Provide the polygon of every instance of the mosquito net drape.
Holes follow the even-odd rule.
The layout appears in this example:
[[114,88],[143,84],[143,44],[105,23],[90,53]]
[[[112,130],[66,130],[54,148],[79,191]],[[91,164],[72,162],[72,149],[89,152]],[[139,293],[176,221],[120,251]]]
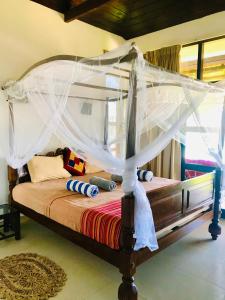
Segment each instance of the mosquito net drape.
[[[223,146],[224,130],[222,120],[225,91],[222,86],[211,85],[175,74],[150,65],[143,58],[143,54],[134,46],[126,45],[118,49],[93,59],[81,59],[67,56],[53,59],[38,65],[16,82],[7,85],[5,89],[9,102],[1,101],[1,119],[10,116],[1,128],[0,134],[8,136],[8,143],[1,144],[1,150],[11,166],[17,169],[31,159],[33,155],[40,152],[48,143],[52,135],[56,135],[64,144],[72,148],[79,156],[109,172],[123,175],[123,188],[125,193],[133,192],[135,196],[135,226],[136,250],[146,246],[153,250],[158,248],[150,205],[143,188],[136,175],[136,169],[154,158],[166,147],[173,137],[185,144],[185,136],[186,130],[192,128],[196,133],[196,144],[201,137],[220,167],[224,166],[224,151]],[[156,126],[161,129],[159,136],[154,136]]]

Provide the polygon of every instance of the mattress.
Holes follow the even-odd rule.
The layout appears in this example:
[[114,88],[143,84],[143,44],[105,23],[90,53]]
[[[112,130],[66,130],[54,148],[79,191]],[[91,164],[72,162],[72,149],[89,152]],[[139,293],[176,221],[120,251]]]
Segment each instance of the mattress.
[[[118,247],[121,213],[121,198],[124,194],[120,184],[118,184],[116,190],[111,192],[100,190],[100,193],[94,198],[89,198],[83,195],[66,190],[66,183],[68,179],[58,179],[54,180],[50,180],[39,183],[34,183],[28,182],[17,185],[13,190],[13,197],[14,201],[27,207],[73,230],[93,238],[100,242],[104,243],[113,248],[117,249]],[[154,177],[151,182],[143,182],[143,186],[147,192],[163,188],[164,187],[178,184],[180,181],[169,179]],[[72,178],[88,182],[91,177],[98,176],[109,179],[111,175],[104,172],[97,172],[99,173],[90,174],[83,176],[76,176]],[[104,226],[104,222],[109,223],[109,218],[112,222],[112,227],[107,230],[111,233],[103,232],[104,238],[99,237],[99,233]],[[90,232],[87,225],[95,227],[95,232]],[[93,223],[93,219],[97,222],[98,223]]]

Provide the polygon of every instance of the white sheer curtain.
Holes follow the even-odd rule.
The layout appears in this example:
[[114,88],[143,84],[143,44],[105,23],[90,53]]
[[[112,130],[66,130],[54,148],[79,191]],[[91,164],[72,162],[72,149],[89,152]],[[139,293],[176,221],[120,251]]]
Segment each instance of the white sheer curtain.
[[[225,91],[222,87],[218,87],[168,72],[150,65],[144,61],[142,53],[135,47],[127,45],[97,58],[79,60],[66,57],[44,63],[35,68],[20,80],[6,89],[9,95],[9,102],[13,109],[13,113],[10,122],[13,128],[12,143],[7,143],[7,148],[1,145],[10,165],[15,168],[20,167],[46,146],[53,134],[63,141],[84,159],[92,162],[109,172],[123,175],[123,183],[124,193],[133,192],[135,196],[135,235],[136,239],[135,250],[148,246],[152,251],[158,248],[150,204],[141,183],[137,181],[136,170],[159,154],[167,145],[173,137],[183,142],[185,141],[185,127],[186,121],[192,114],[197,127],[201,127],[205,137],[211,134],[212,128],[219,145],[222,145],[221,122]],[[109,129],[108,111],[106,107],[109,102],[117,102],[117,112],[120,118],[120,129],[113,133]],[[217,122],[211,123],[210,108],[217,106]],[[160,136],[153,138],[152,131],[156,126],[162,128]],[[134,139],[133,149],[126,149],[127,141],[132,139],[132,135]],[[217,149],[209,149],[215,157],[222,157]],[[7,110],[6,101],[1,101],[1,106]],[[133,154],[128,159],[126,150]],[[22,93],[22,97],[17,96]]]

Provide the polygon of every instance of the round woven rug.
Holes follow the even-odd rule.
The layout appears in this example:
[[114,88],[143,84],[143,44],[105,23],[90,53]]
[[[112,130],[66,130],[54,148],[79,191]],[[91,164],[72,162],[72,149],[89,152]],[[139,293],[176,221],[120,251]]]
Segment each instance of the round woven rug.
[[56,295],[62,288],[65,283],[66,279],[66,275],[64,271],[56,264],[52,261],[45,257],[36,254],[30,253],[22,253],[24,254],[15,255],[6,257],[0,260],[0,298],[8,300],[45,300]]

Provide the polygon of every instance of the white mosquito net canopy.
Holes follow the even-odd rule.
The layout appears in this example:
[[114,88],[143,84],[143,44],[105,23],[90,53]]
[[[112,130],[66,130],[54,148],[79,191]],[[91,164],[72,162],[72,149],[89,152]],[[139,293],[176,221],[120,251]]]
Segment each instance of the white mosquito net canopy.
[[133,192],[135,196],[135,226],[136,250],[146,246],[153,250],[158,248],[150,205],[145,192],[141,184],[137,179],[136,170],[155,157],[166,147],[173,137],[185,144],[185,132],[191,128],[196,132],[196,143],[202,138],[210,153],[216,160],[219,167],[224,168],[224,151],[223,147],[224,133],[224,103],[225,91],[222,84],[218,86],[191,79],[159,68],[148,64],[143,58],[143,54],[133,45],[128,44],[120,48],[93,59],[81,59],[74,57],[64,56],[47,60],[29,70],[19,81],[5,85],[4,91],[8,101],[1,101],[1,120],[10,115],[9,122],[0,128],[0,134],[5,136],[7,131],[9,136],[8,143],[1,143],[1,149],[9,164],[14,168],[20,167],[45,148],[54,134],[82,158],[100,167],[109,172],[123,175],[123,188],[125,193]]

